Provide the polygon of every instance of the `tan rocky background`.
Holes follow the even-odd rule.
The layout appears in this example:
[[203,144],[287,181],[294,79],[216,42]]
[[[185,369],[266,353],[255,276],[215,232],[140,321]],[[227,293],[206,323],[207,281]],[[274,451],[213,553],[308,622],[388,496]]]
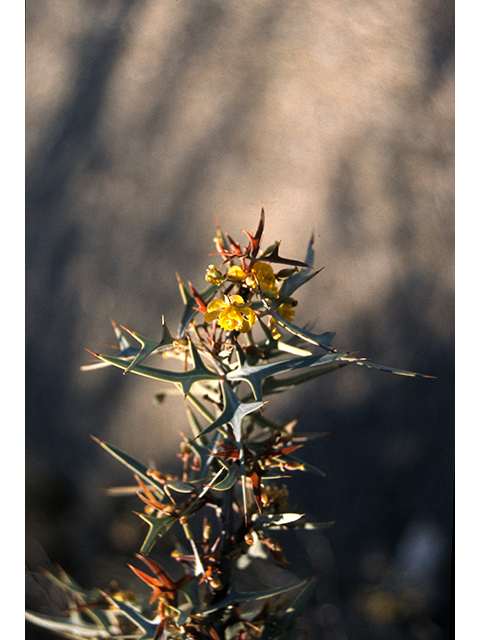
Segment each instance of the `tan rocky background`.
[[[30,0],[27,4],[27,360],[27,551],[29,604],[48,612],[34,567],[56,559],[85,586],[107,587],[112,577],[126,587],[134,580],[126,567],[139,542],[133,502],[108,499],[98,489],[130,480],[92,441],[90,433],[114,443],[142,460],[174,470],[179,430],[186,428],[181,405],[170,399],[161,409],[151,403],[158,385],[108,369],[84,374],[78,368],[88,360],[85,348],[98,350],[113,339],[109,317],[146,336],[159,338],[162,313],[173,331],[180,317],[176,272],[202,289],[217,220],[235,238],[256,227],[262,201],[267,212],[266,242],[282,239],[282,254],[303,259],[311,233],[315,232],[316,266],[326,268],[299,293],[298,323],[317,318],[317,329],[337,331],[336,345],[389,365],[436,375],[436,380],[404,379],[372,371],[345,369],[289,396],[271,412],[290,418],[300,412],[302,431],[330,431],[330,437],[315,442],[304,454],[336,480],[309,479],[308,491],[292,482],[292,495],[316,520],[337,520],[334,530],[284,542],[293,549],[291,573],[304,577],[320,570],[319,587],[304,617],[312,638],[404,640],[435,640],[448,637],[453,476],[454,106],[453,2],[436,0],[175,0]],[[48,636],[28,628],[30,639]],[[284,580],[281,569],[269,579]]]

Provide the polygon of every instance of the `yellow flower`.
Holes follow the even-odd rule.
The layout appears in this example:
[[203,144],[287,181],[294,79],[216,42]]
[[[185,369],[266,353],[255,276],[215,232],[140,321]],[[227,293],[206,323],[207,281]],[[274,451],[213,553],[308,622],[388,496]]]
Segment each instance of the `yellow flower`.
[[294,306],[296,306],[296,300],[295,302],[294,300],[295,304],[289,303],[283,303],[278,307],[277,312],[277,313],[288,321],[291,322],[293,319],[294,314],[295,316],[295,311]]
[[266,291],[274,293],[276,298],[278,293],[275,276],[272,266],[270,264],[263,262],[258,262],[253,265],[251,272],[246,281],[248,285],[255,288],[259,286],[261,291]]
[[209,265],[206,274],[205,278],[207,282],[217,285],[221,284],[223,282],[224,278],[223,274],[218,268],[213,265]]
[[224,300],[219,299],[215,299],[210,302],[204,315],[205,322],[211,322],[217,319],[221,327],[229,331],[236,330],[246,334],[257,320],[255,312],[246,304],[241,296],[237,295],[224,296]]
[[[276,311],[277,313],[288,321],[291,322],[295,313],[294,305],[297,304],[295,300],[295,304],[289,303],[282,303]],[[282,337],[280,333],[275,326],[276,322],[274,318],[270,316],[269,323],[269,327],[273,337],[276,341]]]
[[243,281],[246,277],[247,274],[243,271],[241,267],[237,265],[232,265],[229,269],[227,273],[227,277],[229,280],[236,281]]

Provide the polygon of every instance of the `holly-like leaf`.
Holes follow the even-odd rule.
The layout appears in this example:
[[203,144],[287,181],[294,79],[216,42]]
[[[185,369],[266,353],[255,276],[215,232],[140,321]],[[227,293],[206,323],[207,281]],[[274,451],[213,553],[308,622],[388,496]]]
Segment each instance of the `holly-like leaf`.
[[[238,478],[238,468],[235,464],[231,464],[223,463],[224,467],[221,473],[216,474],[215,478],[213,480],[209,485],[212,489],[219,491],[226,491],[233,487],[236,482]],[[225,471],[227,473],[222,473]]]
[[290,583],[290,584],[262,591],[248,592],[239,592],[233,583],[230,590],[225,598],[214,606],[202,612],[202,615],[206,616],[211,614],[220,609],[223,609],[233,604],[239,604],[243,602],[256,602],[260,600],[280,595],[298,588],[304,588],[311,580],[302,580]]
[[244,453],[242,433],[242,423],[246,415],[259,410],[265,403],[262,401],[246,403],[241,402],[228,383],[221,383],[223,396],[223,410],[219,417],[204,429],[198,437],[224,425],[229,424],[232,428],[239,454],[239,461],[242,480],[242,488],[244,507],[246,517],[247,511],[246,479]]
[[[175,384],[186,396],[195,382],[199,382],[207,380],[219,380],[222,378],[218,374],[207,368],[194,345],[190,340],[190,354],[193,361],[193,368],[184,372],[179,372],[164,370],[140,364],[131,369],[131,372],[142,376]],[[98,358],[119,368],[125,370],[129,367],[128,362],[119,358],[91,352]]]
[[349,362],[341,360],[339,365],[337,360],[334,360],[332,364],[328,366],[326,364],[318,368],[311,368],[297,375],[278,378],[267,378],[263,385],[263,395],[266,396],[275,393],[279,393],[314,379],[318,377],[332,372],[349,364]]
[[85,622],[79,617],[72,621],[65,620],[65,617],[61,618],[53,617],[28,611],[26,611],[25,616],[26,620],[40,627],[61,635],[64,637],[79,640],[87,639],[89,638],[95,640],[99,638],[111,638],[112,636],[109,630]]
[[162,351],[162,347],[170,347],[175,342],[166,324],[163,315],[162,317],[162,325],[163,329],[162,338],[160,341],[155,341],[148,339],[141,335],[130,330],[125,327],[121,327],[135,338],[142,346],[140,350],[133,360],[124,371],[124,374],[126,374],[151,354],[155,351],[158,352]]
[[142,640],[153,640],[155,639],[158,626],[158,621],[156,622],[149,620],[139,613],[137,609],[126,602],[111,596],[105,595],[118,609],[121,613],[132,621],[138,628],[144,632],[142,636],[141,635]]
[[157,491],[164,495],[164,490],[161,484],[155,481],[154,477],[148,473],[148,468],[128,454],[127,454],[118,448],[99,439],[94,436],[90,436],[99,444],[109,453],[123,464],[139,477],[147,484],[153,487]]
[[314,354],[306,356],[302,356],[253,366],[248,363],[246,356],[241,346],[237,343],[236,349],[237,357],[237,367],[226,375],[227,379],[232,382],[243,381],[247,382],[250,386],[256,400],[262,399],[262,382],[268,377],[297,369],[309,367],[326,367],[330,370],[333,368],[339,368],[355,360],[345,354],[338,352],[327,354]]
[[[276,321],[281,326],[294,335],[301,338],[307,342],[319,346],[332,353],[340,353],[330,344],[336,333],[330,332],[325,332],[321,334],[316,334],[306,329],[303,329],[288,321],[277,313],[270,307],[268,312]],[[435,376],[428,375],[376,364],[364,358],[358,358],[348,357],[348,361],[355,364],[369,368],[376,369],[384,372],[411,377],[435,378]],[[344,360],[343,356],[341,359]]]
[[[118,350],[117,357],[130,359],[138,354],[139,350],[136,346],[132,345],[128,340],[117,323],[112,319],[110,319],[112,325],[119,345],[116,347]],[[98,361],[79,367],[83,371],[85,371],[109,366],[109,363]],[[111,346],[115,348],[115,345],[107,345]]]
[[410,377],[417,377],[435,379],[435,376],[428,375],[394,368],[381,365],[375,364],[365,359],[356,359],[355,364],[369,368],[375,369],[383,372],[387,372],[399,375]]
[[283,513],[279,514],[271,514],[259,515],[255,514],[252,519],[257,527],[264,528],[280,527],[295,522],[304,516],[306,514],[288,513]]
[[279,250],[280,242],[276,242],[273,247],[268,249],[259,259],[264,262],[268,262],[289,265],[302,267],[307,268],[312,268],[307,264],[299,260],[284,258],[279,255]]
[[[198,303],[195,297],[182,281],[178,273],[177,274],[177,278],[182,299],[184,303],[184,309],[179,326],[178,335],[180,338],[184,338],[188,326],[198,312]],[[205,304],[214,294],[220,288],[221,284],[210,284],[200,295]]]
[[293,323],[287,320],[274,311],[272,307],[268,307],[269,314],[273,317],[278,324],[292,334],[309,343],[319,346],[329,352],[337,352],[336,348],[331,345],[331,342],[335,336],[335,332],[325,332],[318,334],[312,332],[306,329],[302,329]]
[[234,432],[240,432],[242,421],[245,416],[261,408],[265,403],[261,401],[257,402],[244,403],[239,399],[228,383],[220,382],[223,400],[223,409],[218,417],[201,431],[195,438],[196,439],[207,434],[229,423],[232,427]]
[[322,269],[316,271],[312,271],[314,260],[314,252],[313,248],[314,240],[314,236],[312,233],[306,253],[305,262],[306,266],[300,269],[287,278],[283,280],[279,292],[279,296],[290,296],[301,286],[310,280],[319,273]]
[[178,519],[176,516],[168,515],[154,516],[143,513],[134,512],[149,525],[149,531],[142,545],[140,552],[143,554],[148,555],[155,544],[158,537],[164,535]]
[[318,575],[305,582],[306,584],[285,612],[279,622],[281,628],[287,631],[290,630],[299,617],[313,593],[318,579]]
[[281,459],[287,469],[289,469],[307,472],[326,478],[331,478],[324,472],[313,465],[300,460],[297,458],[288,454],[286,454],[281,456]]
[[264,208],[262,205],[259,222],[255,235],[251,239],[251,257],[256,258],[263,236],[265,224],[265,213]]

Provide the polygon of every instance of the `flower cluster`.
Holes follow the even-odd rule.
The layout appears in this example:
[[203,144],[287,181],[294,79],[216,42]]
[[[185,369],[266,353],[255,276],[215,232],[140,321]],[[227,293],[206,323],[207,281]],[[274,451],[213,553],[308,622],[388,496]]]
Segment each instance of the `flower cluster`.
[[[284,278],[290,276],[297,271],[299,266],[308,267],[307,265],[298,261],[281,258],[278,253],[278,243],[271,249],[266,251],[261,257],[257,258],[263,233],[263,210],[259,225],[255,235],[248,234],[250,241],[249,245],[242,250],[241,246],[229,237],[225,239],[220,233],[215,240],[219,252],[224,258],[223,263],[231,263],[225,272],[213,265],[209,265],[205,276],[208,283],[223,288],[223,297],[211,299],[204,311],[204,319],[206,323],[217,322],[221,329],[230,332],[248,333],[256,322],[258,317],[268,314],[268,306],[263,303],[275,302],[275,313],[291,322],[295,313],[296,300],[281,294],[278,283]],[[275,319],[270,315],[268,324],[272,337],[276,340],[280,339],[281,335],[277,328]],[[275,273],[271,262],[293,266]],[[241,264],[232,264],[236,258]]]
[[257,319],[255,312],[247,305],[242,297],[234,294],[235,295],[225,295],[223,299],[215,299],[210,302],[205,313],[204,318],[207,323],[211,322],[217,319],[221,327],[229,331],[237,331],[244,333],[249,331]]
[[[266,262],[260,261],[253,263],[250,269],[245,270],[238,265],[232,265],[224,275],[215,266],[210,265],[206,274],[206,280],[212,284],[219,285],[225,283],[236,283],[241,287],[243,294],[224,295],[223,300],[217,298],[210,301],[204,316],[205,322],[210,323],[217,319],[220,327],[228,331],[238,331],[244,334],[250,330],[257,319],[256,313],[249,304],[252,295],[259,295],[268,300],[274,300],[279,298],[276,275],[271,265]],[[288,320],[292,319],[295,312],[293,308],[296,303],[292,298],[288,303],[281,303],[276,312]],[[278,339],[282,336],[275,328],[275,320],[270,318],[269,325],[274,339]]]
[[[323,471],[295,457],[309,437],[296,434],[296,419],[283,423],[264,415],[265,398],[351,364],[412,376],[420,375],[382,366],[337,350],[331,343],[333,332],[316,333],[292,323],[296,301],[290,296],[318,272],[311,271],[314,257],[312,236],[304,263],[279,256],[279,242],[261,251],[265,215],[262,209],[258,228],[244,248],[219,229],[215,242],[223,264],[207,268],[207,288],[199,294],[190,282],[190,292],[177,275],[184,306],[177,334],[171,334],[162,316],[162,339],[151,340],[112,322],[119,346],[115,357],[92,352],[97,360],[82,369],[113,365],[123,371],[174,385],[182,393],[194,438],[183,435],[180,448],[181,476],[150,468],[117,447],[93,437],[100,446],[134,473],[136,486],[126,488],[127,493],[136,492],[144,510],[136,513],[148,528],[138,558],[148,567],[149,573],[130,565],[134,574],[152,590],[149,602],[112,584],[110,591],[83,589],[61,570],[49,578],[66,593],[65,612],[60,618],[27,612],[27,619],[64,637],[169,639],[174,640],[275,640],[300,637],[299,617],[315,587],[316,577],[243,592],[243,584],[263,572],[268,559],[286,568],[289,564],[272,532],[293,528],[318,529],[333,523],[304,521],[304,515],[289,507],[288,490],[282,481],[296,471],[327,477]],[[168,536],[174,545],[170,557],[178,563],[174,576],[149,556],[159,539]],[[148,357],[160,355],[178,360],[178,366],[165,368],[142,364]],[[240,573],[252,564],[250,579],[238,580]],[[247,334],[248,344],[241,345],[237,334]],[[286,593],[296,592],[288,603]],[[283,340],[277,326],[286,333]],[[162,392],[155,397],[161,403]]]

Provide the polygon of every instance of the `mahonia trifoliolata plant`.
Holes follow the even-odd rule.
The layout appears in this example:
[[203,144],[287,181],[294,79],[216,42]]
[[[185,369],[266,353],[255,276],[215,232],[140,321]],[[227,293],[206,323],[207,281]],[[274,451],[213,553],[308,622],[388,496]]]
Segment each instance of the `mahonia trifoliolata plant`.
[[[192,433],[180,442],[181,469],[176,477],[148,467],[114,445],[95,439],[107,452],[132,471],[141,508],[137,513],[148,529],[136,559],[145,567],[130,565],[134,574],[152,590],[148,601],[112,586],[110,592],[83,589],[60,568],[48,577],[66,593],[68,604],[64,617],[58,618],[27,612],[27,620],[66,638],[138,638],[144,640],[186,639],[199,640],[267,640],[300,638],[299,616],[315,588],[317,576],[264,590],[244,592],[237,587],[237,575],[258,556],[287,567],[289,563],[274,535],[285,529],[315,530],[333,523],[311,522],[290,507],[286,479],[295,472],[326,477],[324,472],[296,457],[307,438],[296,433],[297,419],[279,424],[266,416],[266,398],[351,364],[412,376],[421,375],[377,365],[333,347],[334,332],[315,333],[310,324],[302,327],[293,322],[297,308],[296,291],[316,275],[312,235],[304,261],[281,256],[279,241],[263,249],[265,217],[263,207],[256,231],[249,233],[246,247],[218,228],[214,243],[219,264],[209,264],[205,273],[206,287],[200,292],[177,276],[184,307],[176,334],[171,333],[163,317],[161,339],[149,339],[111,321],[118,341],[118,352],[113,356],[92,352],[96,360],[82,369],[111,366],[167,384],[184,396],[186,414]],[[181,529],[183,537],[173,543],[172,557],[181,565],[181,577],[174,579],[151,555],[158,539],[168,535],[173,526]],[[158,355],[178,360],[178,369],[160,368],[144,362]]]

